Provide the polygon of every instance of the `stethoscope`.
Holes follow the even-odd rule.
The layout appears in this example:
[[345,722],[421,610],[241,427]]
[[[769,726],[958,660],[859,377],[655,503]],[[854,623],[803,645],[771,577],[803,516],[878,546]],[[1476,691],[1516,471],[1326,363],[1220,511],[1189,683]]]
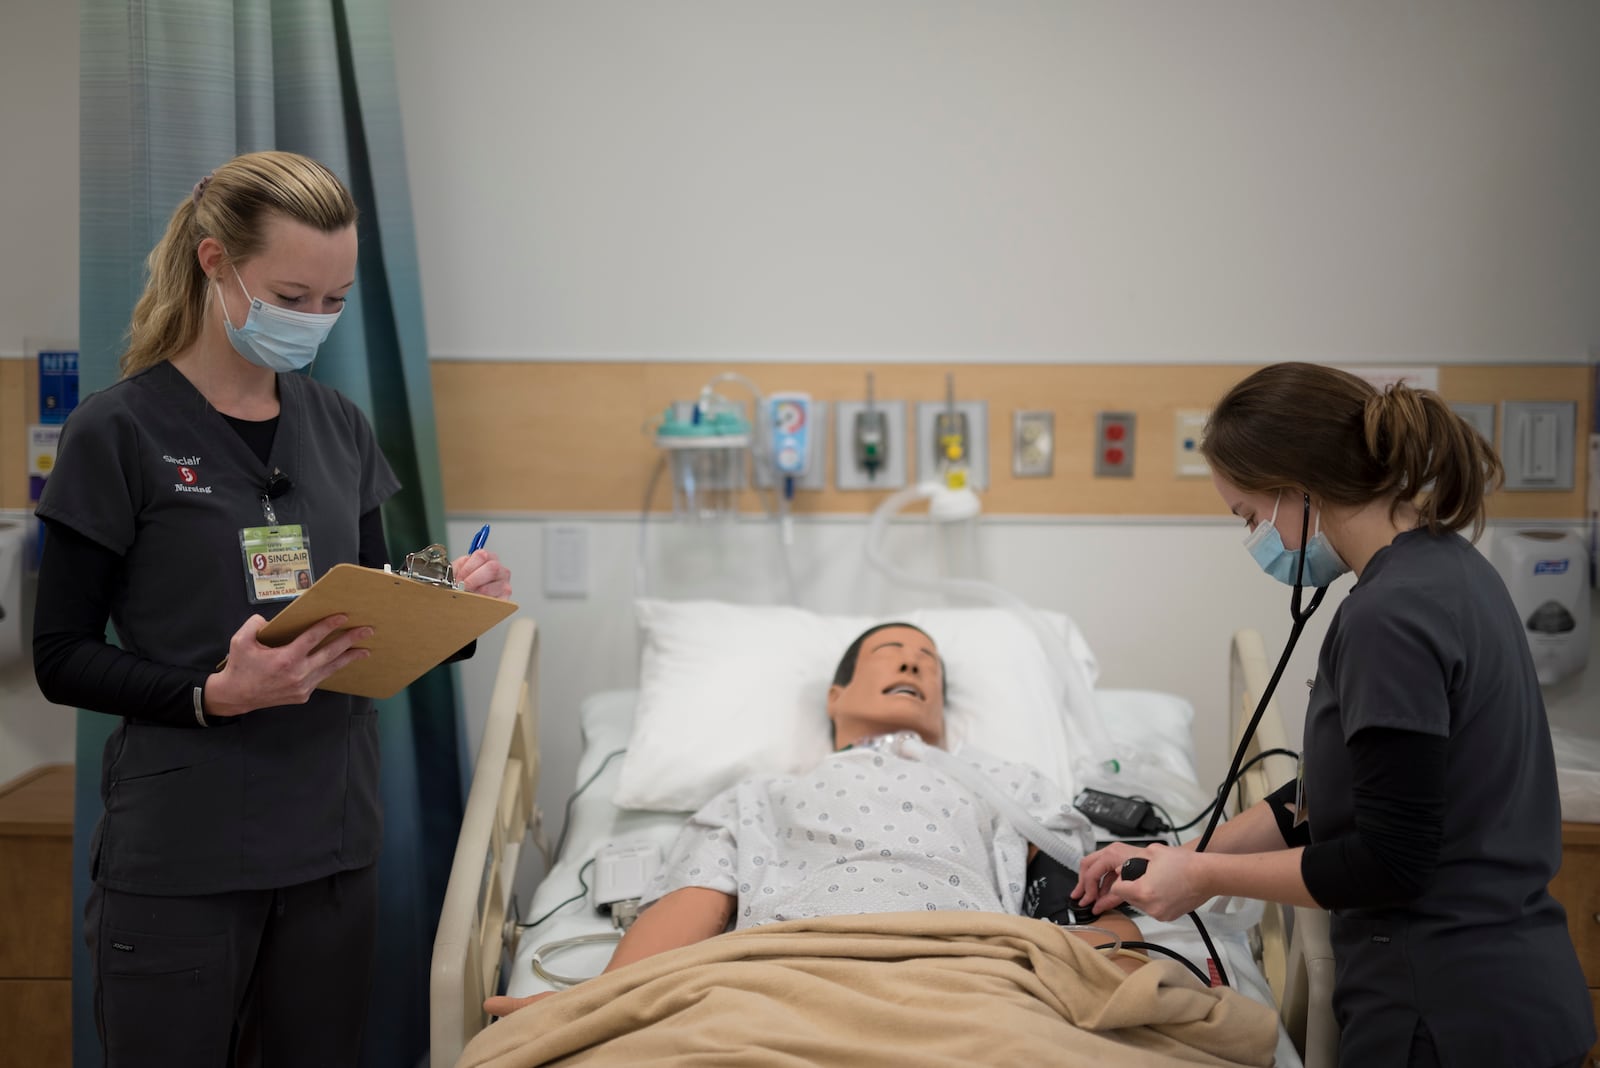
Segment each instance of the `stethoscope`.
[[[1322,602],[1328,586],[1316,587],[1308,604],[1303,603],[1304,575],[1311,506],[1309,494],[1303,494],[1303,511],[1301,541],[1291,601],[1292,628],[1286,644],[1275,669],[1236,748],[1228,771],[1218,792],[1219,798],[1232,787],[1238,776],[1249,745],[1286,668],[1289,659],[1308,621]],[[1118,871],[1119,878],[1126,881],[1135,881],[1146,873],[1149,861],[1142,856],[1125,860]],[[1196,847],[1196,852],[1204,852],[1221,820],[1224,805],[1220,804],[1214,806],[1206,827]],[[1197,913],[1190,911],[1189,916],[1199,930],[1217,966],[1223,984],[1227,985],[1226,974],[1221,972],[1221,962]]]

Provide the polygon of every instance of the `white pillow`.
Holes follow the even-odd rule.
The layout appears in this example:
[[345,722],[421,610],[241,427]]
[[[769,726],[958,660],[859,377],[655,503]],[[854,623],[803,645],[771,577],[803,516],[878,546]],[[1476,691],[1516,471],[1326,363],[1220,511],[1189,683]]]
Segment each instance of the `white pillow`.
[[[614,801],[621,808],[693,811],[739,780],[759,774],[797,774],[812,767],[833,749],[825,697],[845,648],[862,632],[884,618],[821,615],[790,607],[642,600],[635,603],[643,638],[639,702]],[[952,750],[969,743],[1007,760],[1029,763],[1070,791],[1070,764],[1052,667],[1032,630],[1008,610],[978,609],[921,609],[890,618],[922,628],[933,638],[945,663],[947,741]],[[1087,692],[1098,673],[1092,654],[1070,619],[1056,613],[1044,614],[1067,638]]]

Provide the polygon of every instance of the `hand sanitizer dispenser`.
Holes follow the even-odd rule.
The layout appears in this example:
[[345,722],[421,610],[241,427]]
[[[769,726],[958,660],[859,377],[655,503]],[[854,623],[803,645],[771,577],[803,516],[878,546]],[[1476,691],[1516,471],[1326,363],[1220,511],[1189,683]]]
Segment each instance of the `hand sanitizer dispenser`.
[[1494,543],[1490,556],[1510,592],[1531,649],[1540,685],[1558,682],[1585,669],[1589,648],[1590,607],[1587,586],[1587,550],[1576,532],[1528,530],[1507,533]]

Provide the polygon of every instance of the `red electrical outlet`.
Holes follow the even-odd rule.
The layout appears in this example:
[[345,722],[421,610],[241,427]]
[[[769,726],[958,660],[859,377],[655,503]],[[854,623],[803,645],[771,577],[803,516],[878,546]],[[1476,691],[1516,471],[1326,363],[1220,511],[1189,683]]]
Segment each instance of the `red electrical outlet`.
[[1101,412],[1097,414],[1094,471],[1095,477],[1132,478],[1134,471],[1135,414],[1131,412]]

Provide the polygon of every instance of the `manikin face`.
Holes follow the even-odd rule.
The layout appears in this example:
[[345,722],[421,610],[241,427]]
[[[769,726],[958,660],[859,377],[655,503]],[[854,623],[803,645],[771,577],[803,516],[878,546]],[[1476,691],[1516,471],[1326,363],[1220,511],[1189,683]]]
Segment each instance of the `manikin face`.
[[[1259,524],[1271,521],[1275,506],[1277,510],[1275,525],[1285,548],[1292,551],[1300,549],[1304,509],[1303,494],[1285,489],[1280,501],[1277,493],[1254,493],[1243,491],[1213,471],[1212,479],[1219,495],[1232,513],[1244,520],[1248,530],[1254,531]],[[1313,513],[1313,530],[1316,517]]]
[[903,730],[914,730],[930,744],[942,745],[944,733],[943,667],[932,639],[912,627],[890,627],[872,633],[863,643],[850,684],[830,687],[827,708],[841,742],[854,742],[857,738]]

